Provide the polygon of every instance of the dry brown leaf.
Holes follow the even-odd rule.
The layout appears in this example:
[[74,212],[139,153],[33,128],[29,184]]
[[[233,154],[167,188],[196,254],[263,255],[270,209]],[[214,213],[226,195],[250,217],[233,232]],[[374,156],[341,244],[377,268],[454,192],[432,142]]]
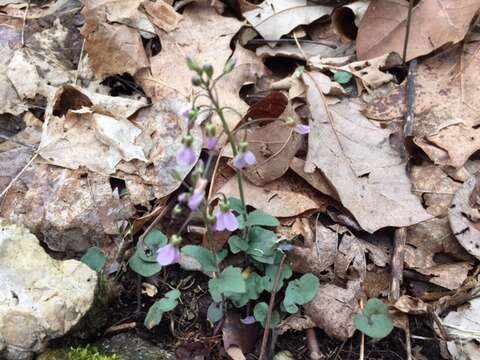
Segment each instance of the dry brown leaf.
[[[299,215],[307,211],[312,210],[324,209],[326,205],[326,199],[322,197],[303,183],[301,179],[297,178],[292,174],[288,173],[282,177],[262,187],[256,186],[247,181],[244,181],[245,195],[247,205],[263,210],[275,217],[290,217]],[[223,193],[228,197],[234,197],[239,198],[238,186],[236,178],[232,176],[224,185],[220,187],[217,192]]]
[[261,36],[267,40],[278,40],[283,35],[287,34],[297,26],[309,24],[323,17],[329,16],[333,8],[329,6],[316,5],[308,4],[306,0],[290,0],[278,1],[266,0],[255,9],[245,12],[242,14]]
[[[429,53],[447,44],[460,42],[465,36],[475,15],[480,7],[480,0],[422,0],[413,8],[411,20],[411,29],[407,52],[406,61]],[[402,55],[404,43],[408,11],[408,2],[401,0],[372,0],[363,18],[359,28],[356,43],[358,57],[363,60],[380,56],[386,53],[395,52]]]
[[296,173],[300,176],[306,181],[314,188],[322,193],[331,197],[336,200],[339,200],[338,195],[319,170],[315,170],[313,173],[309,173],[305,172],[305,161],[299,158],[294,157],[290,164],[290,168]]
[[394,75],[385,71],[385,70],[402,64],[402,60],[398,54],[394,53],[389,53],[372,59],[353,62],[343,66],[328,65],[329,59],[325,59],[321,57],[314,57],[309,59],[313,67],[322,70],[330,70],[334,72],[341,71],[350,73],[360,80],[362,84],[369,92],[395,79]]
[[367,271],[365,278],[363,282],[363,290],[366,296],[369,298],[385,296],[387,295],[390,287],[391,279],[391,275],[389,270],[373,269],[369,267],[369,271]]
[[452,204],[449,210],[449,222],[453,233],[465,250],[478,259],[480,259],[480,232],[478,224],[480,219],[479,204],[479,185],[478,174],[469,178],[460,188],[456,193],[453,199]]
[[277,334],[281,335],[288,331],[300,331],[316,327],[315,323],[308,317],[309,316],[296,314],[287,317],[281,321],[279,325],[275,329]]
[[[101,78],[110,75],[127,73],[133,76],[139,70],[148,67],[149,63],[142,42],[140,33],[138,29],[136,16],[140,14],[137,9],[140,1],[114,1],[106,2],[95,0],[89,0],[84,3],[84,7],[82,13],[85,19],[85,23],[81,30],[81,34],[85,37],[85,48],[97,76]],[[129,24],[115,23],[126,19],[132,19],[134,27]]]
[[316,296],[310,303],[304,306],[305,312],[314,322],[317,326],[325,331],[328,336],[334,337],[340,340],[346,340],[352,336],[356,330],[354,322],[354,316],[359,310],[358,301],[361,295],[361,287],[358,281],[349,281],[346,289],[332,284],[321,284]]
[[467,279],[468,273],[473,267],[471,263],[457,262],[459,263],[441,264],[428,268],[416,269],[416,271],[424,275],[430,276],[429,282],[433,284],[438,285],[447,289],[451,290],[455,290],[461,287],[466,279]]
[[[254,166],[247,168],[244,172],[245,177],[251,182],[258,186],[264,185],[282,176],[289,169],[290,161],[301,147],[302,141],[302,136],[294,132],[292,128],[279,121],[260,127],[252,128],[246,131],[246,138],[249,143],[249,148],[255,155],[257,162]],[[238,136],[244,137],[243,132]]]
[[182,18],[182,16],[178,13],[175,10],[172,6],[161,0],[154,2],[148,1],[144,1],[142,4],[147,14],[154,25],[165,32],[169,32],[175,30],[178,26]]
[[410,177],[413,187],[413,192],[422,197],[427,211],[434,216],[443,216],[447,215],[448,209],[454,194],[461,185],[448,176],[441,168],[430,163],[412,166],[411,169]]
[[325,177],[336,191],[343,206],[350,211],[363,229],[370,233],[387,226],[399,227],[412,225],[430,218],[415,195],[411,194],[411,185],[400,156],[389,144],[389,132],[376,127],[367,120],[352,104],[345,101],[327,108],[321,95],[320,88],[307,73],[302,76],[308,87],[307,98],[312,115],[307,163],[313,164],[321,170]]
[[335,32],[341,37],[342,41],[347,42],[353,41],[357,38],[358,27],[368,7],[370,0],[358,0],[358,1],[338,7],[334,10],[331,16],[332,18],[332,26]]
[[423,314],[428,314],[428,305],[420,299],[407,295],[402,295],[395,303],[393,306],[398,310],[404,313],[416,315]]

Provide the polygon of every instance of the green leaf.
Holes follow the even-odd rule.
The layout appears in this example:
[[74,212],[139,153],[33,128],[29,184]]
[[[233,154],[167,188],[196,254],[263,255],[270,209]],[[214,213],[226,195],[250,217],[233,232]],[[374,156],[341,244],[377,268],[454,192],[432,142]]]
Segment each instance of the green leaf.
[[352,78],[352,74],[348,72],[342,71],[337,71],[334,75],[334,79],[337,83],[342,84],[347,84]]
[[297,305],[303,305],[309,303],[315,296],[319,288],[319,279],[315,275],[311,274],[305,274],[300,278],[289,283],[285,292],[285,296],[283,304],[287,312],[291,313],[295,313],[299,310]]
[[254,272],[245,280],[246,286],[246,293],[237,293],[229,295],[229,299],[233,302],[235,306],[239,308],[244,306],[251,300],[257,300],[261,294],[264,290],[263,278],[256,273]]
[[234,235],[229,238],[228,242],[230,249],[230,251],[234,254],[236,254],[242,251],[244,251],[244,252],[248,250],[249,246],[248,242],[243,239],[239,236],[238,235]]
[[212,302],[209,306],[207,312],[207,319],[214,323],[220,320],[223,316],[223,307],[221,302],[215,303],[217,302]]
[[[215,257],[213,253],[209,250],[201,246],[193,245],[187,245],[181,248],[181,252],[196,259],[201,265],[203,270],[206,272],[213,272],[217,271],[217,265],[215,261]],[[217,256],[219,263],[225,258],[227,252],[224,251],[217,253]]]
[[245,210],[240,199],[232,197],[230,197],[229,196],[228,201],[230,205],[230,208],[240,214],[246,213],[245,212]]
[[[263,327],[265,327],[265,325],[268,309],[268,305],[264,302],[260,302],[262,303],[257,303],[253,311],[255,319],[259,322],[260,322]],[[278,312],[279,311],[274,310],[271,317],[270,328],[274,328],[279,324],[280,320],[280,316]]]
[[[168,242],[168,238],[160,231],[156,229],[150,231],[144,239],[144,247],[140,244],[137,245],[137,248],[139,256],[143,261],[155,263],[157,262],[156,257],[157,250],[161,247],[165,246]],[[144,250],[147,249],[147,252]]]
[[278,219],[263,211],[259,209],[257,209],[247,215],[247,220],[246,225],[249,226],[257,226],[276,227],[280,225]]
[[223,294],[228,297],[232,293],[246,293],[246,284],[241,274],[241,270],[242,269],[230,266],[223,270],[219,277],[215,278],[209,280],[209,288],[212,299],[216,302],[220,302],[222,299],[221,295]]
[[180,296],[180,292],[176,289],[175,289],[166,293],[163,298],[155,302],[150,308],[148,312],[144,321],[144,324],[146,328],[150,329],[159,324],[161,321],[164,313],[173,310],[177,306],[178,302],[177,300]]
[[249,236],[249,247],[247,252],[253,259],[262,263],[273,264],[275,259],[275,253],[277,246],[277,235],[272,231],[264,229],[260,227],[254,227],[250,229]]
[[98,247],[90,247],[87,251],[82,257],[80,261],[84,263],[89,266],[93,271],[100,272],[103,268],[104,266],[106,261],[106,257],[103,251],[103,250]]
[[[264,289],[270,292],[273,290],[273,285],[275,280],[279,265],[267,265],[265,271],[265,275],[263,279]],[[292,270],[289,265],[285,265],[281,275],[279,281],[276,291],[279,291],[283,286],[284,280],[289,279],[292,275]]]
[[365,334],[376,339],[380,339],[388,336],[393,329],[393,323],[388,314],[388,306],[380,300],[376,298],[369,299],[362,313],[356,314],[354,320],[356,328]]
[[139,274],[144,277],[150,277],[158,273],[162,268],[157,262],[153,263],[154,262],[149,262],[142,260],[139,253],[139,249],[137,249],[133,256],[131,256],[128,263],[130,268],[135,272]]

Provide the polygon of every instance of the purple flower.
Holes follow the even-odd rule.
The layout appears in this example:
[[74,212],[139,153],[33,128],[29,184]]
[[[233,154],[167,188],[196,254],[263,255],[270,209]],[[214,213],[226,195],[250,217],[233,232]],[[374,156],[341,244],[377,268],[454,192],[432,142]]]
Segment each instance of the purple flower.
[[180,258],[181,254],[179,249],[175,246],[171,244],[168,244],[158,249],[157,254],[157,261],[160,265],[165,266],[167,266],[178,262]]
[[241,323],[245,324],[246,325],[250,325],[255,323],[256,321],[255,317],[253,316],[248,316],[242,319],[240,319]]
[[180,203],[184,203],[188,201],[188,193],[183,193],[177,196],[179,197],[177,198]]
[[181,117],[188,123],[190,115],[191,109],[191,107],[186,108],[181,114]]
[[192,148],[188,146],[183,145],[178,151],[176,155],[176,160],[178,165],[183,166],[189,166],[193,164],[195,162],[196,158],[195,154]]
[[196,211],[203,200],[205,195],[205,192],[203,191],[194,191],[194,192],[188,201],[188,206],[192,211]]
[[238,220],[237,219],[231,210],[225,211],[227,212],[219,211],[216,215],[215,231],[222,231],[227,230],[231,232],[237,230],[239,226]]
[[216,147],[218,143],[218,138],[216,137],[208,137],[207,140],[207,146],[208,150],[214,150]]
[[256,159],[254,154],[250,151],[246,151],[244,152],[238,153],[233,160],[233,163],[234,167],[240,170],[251,165],[253,165],[256,163]]
[[309,133],[310,131],[310,127],[307,125],[301,124],[297,124],[294,129],[295,132],[301,135],[305,135]]

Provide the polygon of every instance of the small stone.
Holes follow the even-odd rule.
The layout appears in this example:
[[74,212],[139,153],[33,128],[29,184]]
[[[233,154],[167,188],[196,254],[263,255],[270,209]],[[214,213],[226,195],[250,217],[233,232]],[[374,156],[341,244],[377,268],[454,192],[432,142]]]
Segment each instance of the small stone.
[[50,340],[60,337],[68,332],[85,314],[90,308],[93,302],[97,283],[97,274],[86,265],[76,260],[57,261],[49,256],[40,245],[38,239],[24,227],[11,224],[0,218],[0,359],[9,360],[28,360],[44,349]]

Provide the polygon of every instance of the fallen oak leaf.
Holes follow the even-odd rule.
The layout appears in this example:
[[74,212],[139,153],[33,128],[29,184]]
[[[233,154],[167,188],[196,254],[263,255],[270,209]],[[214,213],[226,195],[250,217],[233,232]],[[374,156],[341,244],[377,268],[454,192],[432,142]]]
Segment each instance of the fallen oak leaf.
[[389,144],[389,132],[376,127],[372,124],[346,101],[327,107],[320,89],[311,76],[307,73],[301,76],[307,85],[307,101],[312,112],[311,129],[309,136],[309,150],[307,156],[307,163],[312,163],[321,170],[328,181],[336,191],[343,206],[350,211],[363,229],[371,233],[386,226],[404,227],[426,220],[431,217],[423,208],[418,198],[411,193],[411,185],[400,156]]

